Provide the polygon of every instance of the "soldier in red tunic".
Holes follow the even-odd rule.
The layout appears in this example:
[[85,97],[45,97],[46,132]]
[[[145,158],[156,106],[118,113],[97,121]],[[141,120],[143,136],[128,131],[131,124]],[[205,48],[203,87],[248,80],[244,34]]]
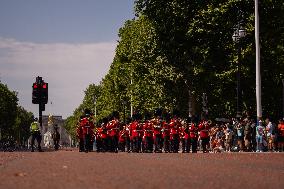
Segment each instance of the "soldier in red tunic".
[[132,152],[137,152],[138,154],[141,150],[141,148],[143,133],[143,126],[140,122],[140,115],[136,114],[132,116],[134,120],[130,125],[130,129],[132,144]]
[[93,145],[92,146],[92,142],[94,135],[94,125],[91,117],[89,116],[91,115],[90,110],[86,109],[85,111],[85,115],[81,118],[80,123],[81,130],[80,128],[79,131],[80,132],[84,133],[83,134],[84,147],[84,151],[87,152],[92,151]]
[[106,126],[108,122],[108,119],[107,118],[103,118],[102,123],[100,127],[98,127],[96,134],[96,140],[97,148],[97,152],[106,152],[107,150],[107,131]]
[[162,130],[161,119],[160,121],[159,117],[157,117],[153,119],[152,118],[151,122],[153,126],[154,132],[154,140],[155,148],[154,152],[158,152],[158,153],[162,152]]
[[[123,152],[125,152],[125,148],[127,145],[128,140],[129,142],[129,131],[126,127],[126,125],[123,125],[122,129],[123,130],[119,131],[119,150]],[[129,147],[128,146],[127,151],[129,151]]]
[[171,152],[178,153],[179,149],[179,137],[181,124],[178,118],[175,115],[175,117],[171,119],[170,126],[170,134],[171,148]]
[[119,118],[119,113],[117,112],[113,112],[111,122],[110,120],[107,126],[109,138],[110,141],[109,142],[110,151],[113,152],[117,153],[118,151],[118,146],[119,130],[120,125]]
[[169,122],[169,118],[166,117],[166,120],[162,122],[163,139],[164,145],[164,149],[165,153],[169,153],[170,151],[170,126],[168,122]]
[[190,143],[189,132],[189,128],[188,124],[184,121],[183,120],[182,125],[180,131],[180,139],[182,143],[182,153],[186,153],[184,152],[189,153],[190,151]]
[[154,133],[152,122],[151,124],[150,120],[145,120],[144,125],[143,131],[144,130],[145,150],[143,151],[150,153],[154,152],[153,151],[153,142],[154,144],[153,137],[153,131]]
[[196,127],[194,123],[191,121],[190,120],[189,127],[189,132],[192,150],[192,153],[197,153],[197,149],[198,137],[198,127]]
[[209,129],[210,129],[209,125],[207,121],[201,121],[198,127],[200,133],[200,137],[202,146],[203,153],[209,152],[208,151],[208,149],[207,149],[209,145],[210,138],[209,137]]
[[80,122],[84,117],[85,116],[81,116],[79,121],[77,123],[76,131],[77,137],[79,140],[79,152],[83,152],[84,150],[84,140],[83,129],[80,124]]

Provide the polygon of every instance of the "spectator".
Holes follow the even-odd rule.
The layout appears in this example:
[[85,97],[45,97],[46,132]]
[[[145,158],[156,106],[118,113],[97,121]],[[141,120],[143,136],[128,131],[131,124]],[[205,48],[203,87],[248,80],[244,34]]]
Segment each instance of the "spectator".
[[245,151],[251,151],[251,146],[252,132],[251,123],[248,119],[244,119],[245,128],[244,129],[244,135],[245,147]]
[[284,142],[284,117],[283,119],[279,121],[278,128],[278,150],[281,152],[283,152]]
[[275,149],[275,125],[271,123],[271,122],[268,117],[265,121],[266,125],[266,130],[267,134],[268,148],[269,151],[274,151]]
[[263,143],[264,131],[264,127],[262,126],[262,122],[260,119],[258,125],[256,128],[256,141],[257,145],[256,148],[256,152],[263,152]]
[[237,137],[237,142],[239,149],[240,152],[244,151],[243,150],[244,133],[244,129],[242,124],[240,121],[236,123]]

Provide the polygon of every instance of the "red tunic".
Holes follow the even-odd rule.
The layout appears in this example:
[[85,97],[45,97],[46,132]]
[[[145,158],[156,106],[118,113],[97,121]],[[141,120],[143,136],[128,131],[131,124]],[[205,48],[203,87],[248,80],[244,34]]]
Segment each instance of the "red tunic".
[[180,130],[179,128],[180,124],[178,120],[174,119],[172,119],[170,123],[170,134],[172,135],[179,134]]
[[92,138],[91,139],[95,138],[94,137],[94,126],[93,122],[88,118],[90,117],[85,117],[81,119],[80,122],[81,131],[83,135],[84,136],[88,134],[91,135]]
[[125,139],[129,137],[129,131],[127,130],[121,130],[119,133],[119,142],[124,142],[127,140]]
[[78,139],[83,139],[84,138],[83,131],[83,126],[82,128],[79,122],[76,129],[76,131]]
[[180,138],[187,139],[185,140],[189,139],[189,133],[187,128],[182,127],[180,130]]
[[198,128],[193,124],[191,124],[191,127],[189,129],[190,134],[190,138],[195,139],[199,138],[198,137]]
[[155,120],[152,120],[152,124],[154,129],[154,134],[155,136],[158,135],[162,134],[162,128],[161,121],[157,119],[153,119]]
[[144,129],[144,137],[153,137],[153,126],[151,122],[149,121],[145,121],[143,131]]
[[201,122],[198,127],[198,128],[200,132],[200,136],[201,140],[203,138],[208,138],[209,136],[209,128],[208,124],[206,124],[202,122]]
[[134,137],[138,137],[138,133],[137,128],[138,130],[138,124],[140,124],[136,121],[135,121],[131,123],[130,126],[130,132],[132,139]]

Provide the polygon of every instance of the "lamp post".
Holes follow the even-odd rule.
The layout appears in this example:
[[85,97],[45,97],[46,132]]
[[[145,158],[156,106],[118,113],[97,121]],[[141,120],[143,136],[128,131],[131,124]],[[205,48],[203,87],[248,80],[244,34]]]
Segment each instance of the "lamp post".
[[95,119],[97,116],[97,112],[96,108],[97,98],[95,94],[94,96],[94,100],[95,110],[94,115],[95,113]]
[[241,108],[240,104],[241,98],[241,91],[240,74],[240,55],[241,51],[240,42],[243,37],[245,37],[246,33],[244,28],[242,24],[242,22],[239,22],[235,28],[234,27],[234,32],[232,38],[235,43],[236,43],[238,51],[237,66],[237,113],[236,117],[239,118],[241,117]]
[[283,94],[282,99],[282,118],[284,118],[284,79],[282,79],[282,86],[283,84],[282,88],[283,92],[282,90],[283,93],[282,96]]
[[261,96],[261,81],[260,64],[260,53],[259,36],[259,22],[258,5],[258,0],[255,0],[255,39],[256,57],[256,96],[257,114],[257,118],[260,119],[261,119],[262,115],[262,111]]
[[202,114],[203,119],[207,120],[208,118],[208,106],[207,108],[208,102],[207,95],[208,94],[204,93],[202,95],[202,108],[203,116]]

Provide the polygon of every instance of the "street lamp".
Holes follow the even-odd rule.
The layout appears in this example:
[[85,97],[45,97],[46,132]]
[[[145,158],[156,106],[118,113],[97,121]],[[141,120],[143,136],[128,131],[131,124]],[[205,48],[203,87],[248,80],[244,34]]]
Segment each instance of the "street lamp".
[[94,114],[95,112],[95,119],[97,116],[97,112],[96,108],[97,98],[95,94],[94,96],[94,100],[95,110]]
[[282,101],[282,118],[284,118],[284,79],[282,79],[282,86],[283,84],[282,88],[283,92]]
[[207,108],[208,102],[207,95],[208,94],[204,93],[202,95],[202,107],[203,117],[202,115],[203,119],[207,120],[208,118],[208,106]]
[[241,117],[241,108],[240,103],[241,93],[240,76],[240,56],[241,50],[240,45],[240,41],[244,36],[245,38],[246,32],[242,24],[242,22],[240,22],[236,25],[238,26],[234,28],[234,32],[232,38],[235,43],[236,43],[238,51],[237,68],[237,113],[236,117],[239,118]]

